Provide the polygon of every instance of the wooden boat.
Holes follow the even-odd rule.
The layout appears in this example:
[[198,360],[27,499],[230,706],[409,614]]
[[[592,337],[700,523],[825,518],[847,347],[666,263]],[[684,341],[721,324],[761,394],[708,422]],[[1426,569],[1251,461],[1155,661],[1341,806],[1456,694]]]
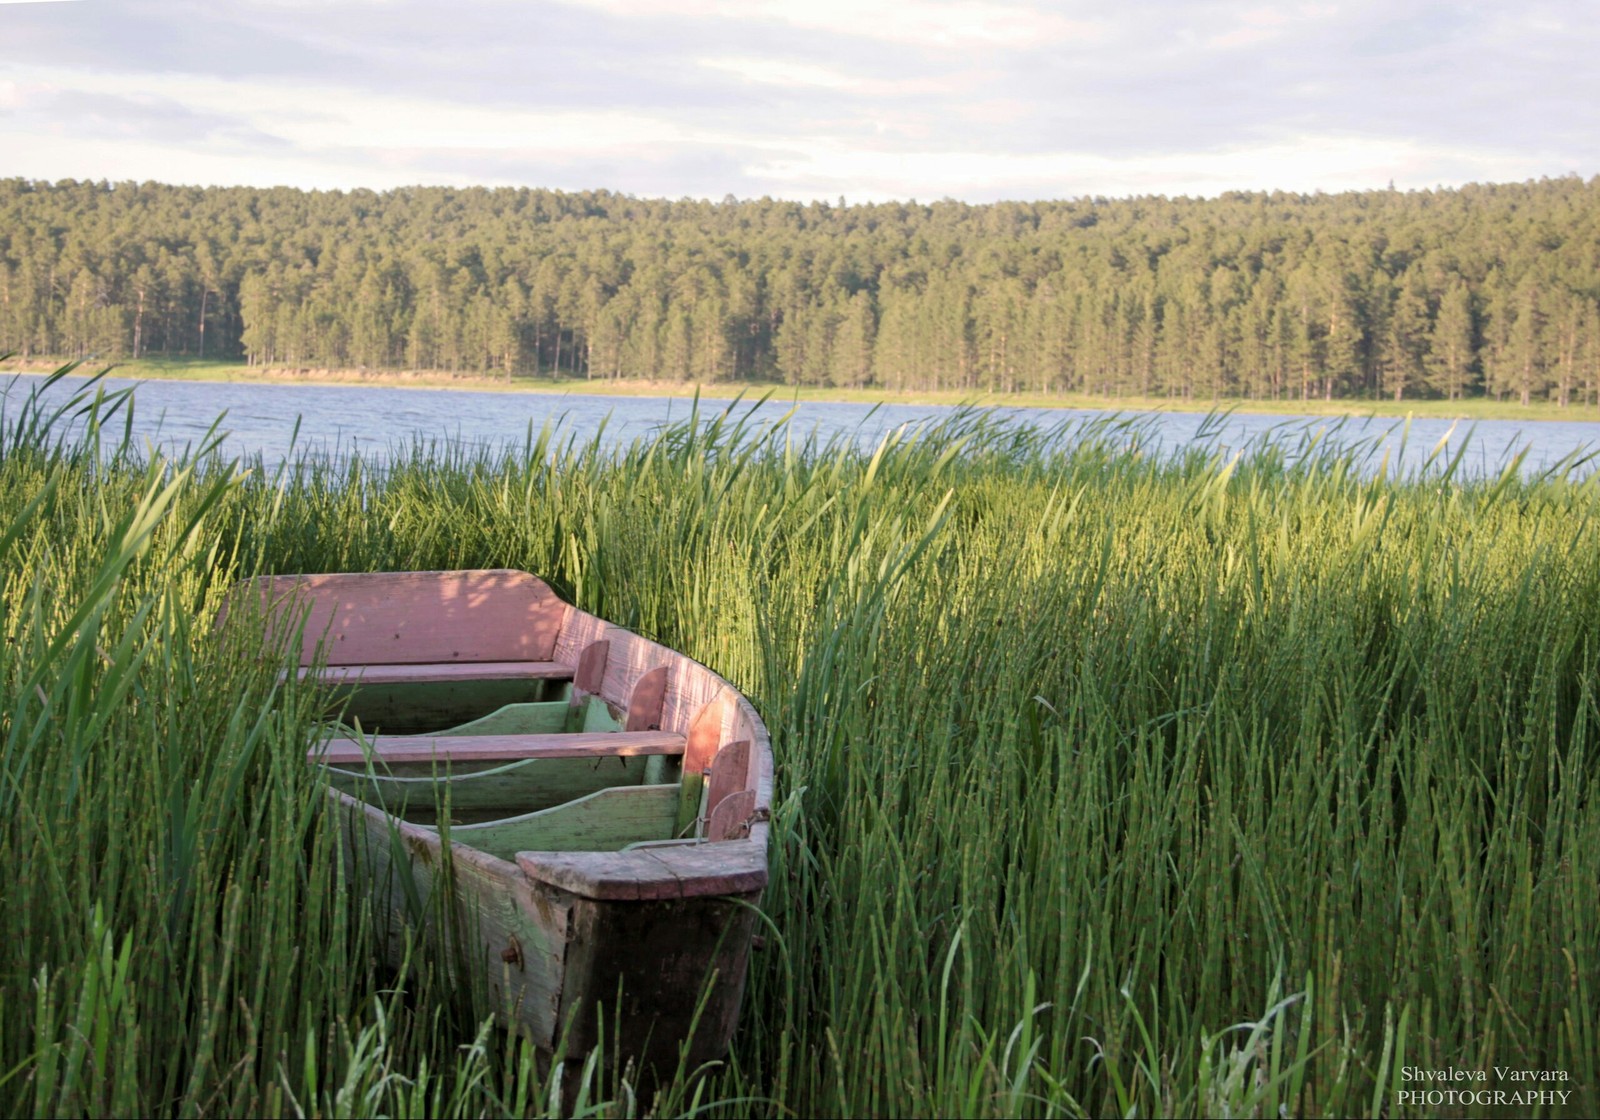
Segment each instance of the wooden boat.
[[677,1063],[683,1041],[693,1063],[722,1055],[737,1021],[760,894],[766,882],[772,767],[768,734],[751,704],[723,679],[687,657],[568,605],[537,578],[517,570],[268,576],[236,587],[223,617],[259,612],[269,639],[298,650],[299,674],[325,684],[355,733],[338,735],[312,749],[308,761],[328,768],[331,796],[347,820],[346,839],[356,876],[375,892],[393,966],[398,967],[410,931],[438,938],[440,925],[455,923],[455,952],[483,976],[500,1017],[549,1051],[565,1040],[569,1053],[591,1050],[602,1032],[611,1055]]

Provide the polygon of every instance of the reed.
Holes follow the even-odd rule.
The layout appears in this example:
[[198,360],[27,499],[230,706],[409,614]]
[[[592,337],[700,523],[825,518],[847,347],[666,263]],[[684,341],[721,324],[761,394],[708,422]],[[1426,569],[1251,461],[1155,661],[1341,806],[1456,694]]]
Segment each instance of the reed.
[[[781,426],[757,430],[738,404],[617,450],[546,429],[505,453],[417,443],[341,464],[228,462],[214,440],[170,461],[133,446],[120,422],[133,399],[90,392],[52,406],[58,386],[8,405],[0,435],[0,768],[0,1109],[7,1114],[596,1115],[1438,1115],[1452,1108],[1401,1103],[1406,1067],[1564,1071],[1567,1105],[1502,1111],[1574,1116],[1600,1109],[1600,776],[1600,484],[1569,470],[1466,482],[1443,456],[1403,479],[1379,471],[1369,447],[1337,442],[1160,458],[1139,425],[1112,420],[1066,432],[1015,428],[976,412],[860,450]],[[421,947],[400,973],[382,971],[362,893],[344,880],[315,776],[299,761],[324,712],[257,650],[218,642],[211,627],[225,587],[254,573],[498,566],[536,571],[576,604],[702,659],[754,698],[773,734],[778,770],[772,871],[741,1032],[726,1063],[645,1081],[600,1057],[551,1063],[483,1021],[486,1011]]]

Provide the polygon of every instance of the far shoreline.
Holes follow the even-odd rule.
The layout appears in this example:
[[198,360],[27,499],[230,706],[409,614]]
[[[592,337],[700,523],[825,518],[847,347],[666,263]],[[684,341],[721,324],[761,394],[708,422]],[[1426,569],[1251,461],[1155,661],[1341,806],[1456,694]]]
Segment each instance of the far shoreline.
[[[427,371],[252,367],[234,362],[140,360],[105,364],[85,361],[73,372],[91,374],[102,372],[121,379],[263,384],[332,385],[570,395],[728,400],[770,398],[775,401],[1015,408],[1113,413],[1154,412],[1207,413],[1217,411],[1280,416],[1424,417],[1444,419],[1600,423],[1600,405],[1576,404],[1564,408],[1545,400],[1526,405],[1480,397],[1454,401],[1433,399],[1369,400],[1284,398],[1275,401],[1243,398],[1100,397],[1081,394],[1005,393],[940,390],[853,389],[762,383],[702,383],[631,379],[519,377]],[[24,362],[14,357],[0,365],[0,373],[53,373],[65,360],[35,358]]]

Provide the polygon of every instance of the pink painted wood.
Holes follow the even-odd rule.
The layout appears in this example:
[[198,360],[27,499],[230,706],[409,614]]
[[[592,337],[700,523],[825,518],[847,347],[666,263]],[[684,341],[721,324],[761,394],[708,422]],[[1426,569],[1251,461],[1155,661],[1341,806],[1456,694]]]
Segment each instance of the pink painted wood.
[[740,790],[726,796],[708,815],[705,833],[707,841],[719,841],[741,839],[749,835],[751,821],[755,807],[756,795],[754,790]]
[[722,732],[727,704],[720,697],[702,707],[695,715],[690,725],[683,769],[685,774],[703,774],[708,770],[722,740]]
[[556,643],[569,610],[542,581],[525,572],[502,570],[364,573],[264,577],[250,582],[278,627],[301,627],[301,664],[310,664],[323,644],[329,666],[554,660]]
[[634,685],[630,696],[625,726],[625,731],[641,731],[660,728],[662,724],[662,714],[668,681],[668,669],[663,666],[644,673]]
[[551,661],[486,661],[477,662],[331,666],[319,672],[306,667],[298,671],[302,679],[315,673],[318,680],[328,684],[392,684],[513,679],[566,679],[572,676],[572,667]]
[[765,846],[746,843],[729,844],[708,843],[668,847],[644,848],[614,853],[517,853],[517,863],[530,878],[596,900],[655,900],[727,895],[753,895],[765,886],[767,875]]
[[717,753],[712,762],[707,783],[706,808],[708,819],[713,816],[724,799],[739,790],[746,788],[751,744],[749,740],[741,740],[722,747]]
[[609,647],[609,642],[602,640],[591,643],[583,648],[578,658],[576,672],[574,676],[574,688],[587,694],[599,694],[603,682]]

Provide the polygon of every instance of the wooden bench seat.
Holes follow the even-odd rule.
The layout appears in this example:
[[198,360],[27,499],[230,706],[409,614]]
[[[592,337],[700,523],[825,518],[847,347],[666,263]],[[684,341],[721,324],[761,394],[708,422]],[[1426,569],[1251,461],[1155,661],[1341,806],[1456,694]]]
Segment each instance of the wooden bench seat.
[[375,762],[454,762],[512,761],[535,758],[585,758],[594,759],[648,755],[683,755],[688,737],[678,733],[651,730],[637,731],[519,735],[417,736],[375,736],[365,743],[350,739],[334,739],[308,753],[308,762],[339,766],[363,765],[370,754]]
[[573,666],[551,661],[493,661],[489,662],[469,662],[328,666],[320,669],[301,667],[298,672],[301,679],[313,676],[322,683],[336,685],[360,683],[370,685],[492,680],[570,680],[575,672]]

